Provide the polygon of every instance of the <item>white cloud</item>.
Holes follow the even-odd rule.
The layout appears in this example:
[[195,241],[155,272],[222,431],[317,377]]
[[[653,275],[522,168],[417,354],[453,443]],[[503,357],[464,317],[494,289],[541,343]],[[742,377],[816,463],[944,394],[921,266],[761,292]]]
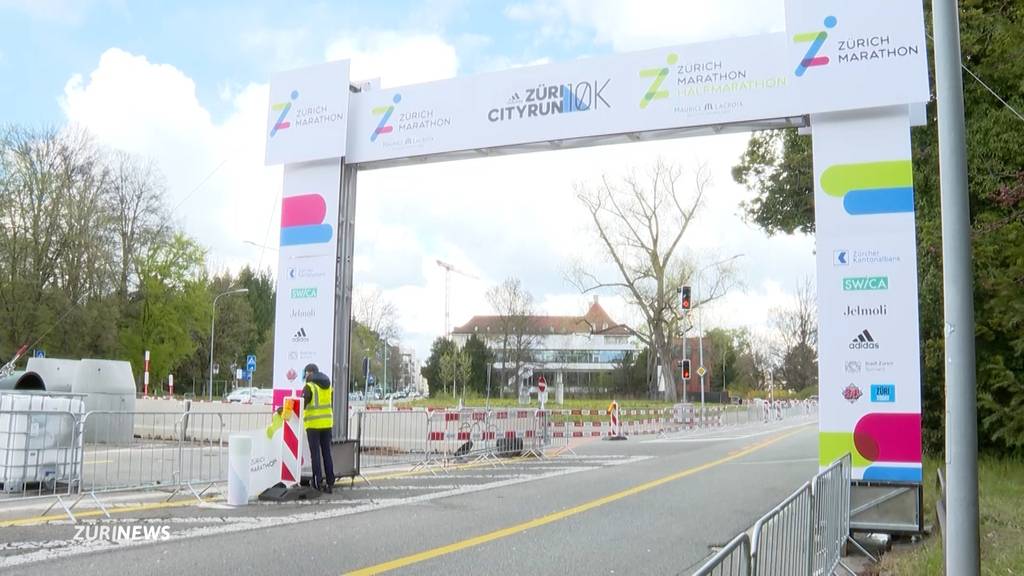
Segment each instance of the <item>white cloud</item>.
[[332,41],[327,46],[325,56],[327,60],[352,59],[351,76],[353,80],[365,80],[379,77],[384,88],[454,77],[458,68],[458,58],[454,47],[438,35],[430,34],[410,34],[393,31],[376,31],[344,36]]
[[[223,122],[215,122],[197,98],[195,84],[187,75],[172,66],[149,62],[146,58],[113,48],[103,53],[97,67],[86,77],[76,73],[67,83],[60,103],[69,122],[86,127],[102,144],[155,159],[166,177],[169,189],[168,206],[176,209],[173,215],[189,234],[211,249],[210,260],[215,267],[229,266],[235,268],[250,260],[255,250],[241,241],[249,239],[263,244],[267,224],[272,218],[280,188],[280,167],[263,167],[263,132],[267,93],[266,85],[248,85],[232,96],[230,112]],[[270,254],[262,260],[264,265],[271,263],[274,257]]]
[[784,0],[719,0],[712,2],[697,0],[636,0],[629,2],[618,0],[534,0],[528,3],[514,4],[505,9],[505,15],[511,19],[538,23],[540,34],[550,40],[568,36],[575,43],[580,27],[592,31],[595,42],[611,44],[615,51],[634,50],[782,30],[784,26]]

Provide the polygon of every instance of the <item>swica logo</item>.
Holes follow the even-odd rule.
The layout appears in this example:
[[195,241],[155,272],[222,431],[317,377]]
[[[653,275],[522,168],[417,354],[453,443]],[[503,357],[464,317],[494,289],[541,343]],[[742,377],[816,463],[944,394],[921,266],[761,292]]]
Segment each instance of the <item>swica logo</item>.
[[889,285],[887,276],[881,276],[869,277],[843,277],[843,291],[865,291],[888,290]]
[[300,328],[294,335],[291,340],[294,343],[308,343],[309,339],[305,330],[304,327],[300,327]]
[[669,91],[666,89],[662,89],[662,84],[667,77],[670,71],[669,66],[675,65],[678,61],[678,55],[674,53],[669,53],[666,58],[666,62],[668,66],[655,68],[642,69],[639,73],[641,78],[652,78],[651,82],[641,100],[639,105],[641,109],[646,109],[649,104],[654,100],[664,99],[669,97]]
[[849,346],[850,349],[855,350],[875,350],[879,349],[879,344],[874,339],[870,332],[866,329],[861,332],[861,333],[854,337]]
[[[795,70],[795,75],[799,77],[803,76],[808,69],[812,67],[825,66],[831,61],[827,55],[818,55],[828,36],[827,30],[821,30],[819,31],[795,34],[792,40],[797,43],[810,43],[807,51]],[[837,23],[837,18],[833,16],[829,16],[825,18],[823,23],[826,29],[831,29],[835,27]]]
[[393,125],[389,124],[391,117],[394,112],[396,106],[402,99],[401,94],[397,93],[392,98],[393,103],[388,105],[375,107],[371,110],[374,116],[381,116],[379,123],[370,136],[370,141],[375,142],[379,135],[391,133],[394,129]]
[[307,288],[293,288],[290,293],[292,299],[297,299],[316,298],[318,294],[317,288],[313,287]]
[[286,121],[288,115],[292,107],[292,102],[298,98],[299,94],[298,90],[293,90],[290,95],[290,101],[274,103],[271,108],[273,112],[279,112],[278,118],[270,132],[270,137],[273,138],[278,131],[290,128],[290,122]]

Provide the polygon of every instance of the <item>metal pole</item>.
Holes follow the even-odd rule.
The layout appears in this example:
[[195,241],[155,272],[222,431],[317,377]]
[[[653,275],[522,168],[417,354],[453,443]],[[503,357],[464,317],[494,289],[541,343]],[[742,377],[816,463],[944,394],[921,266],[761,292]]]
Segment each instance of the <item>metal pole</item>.
[[957,0],[935,0],[932,5],[933,19],[940,172],[946,367],[945,372],[946,400],[946,484],[947,528],[945,551],[945,573],[972,576],[980,572],[977,455],[977,427],[973,293],[970,214],[969,210],[958,6]]
[[215,325],[216,309],[217,301],[223,296],[231,294],[247,293],[249,288],[239,288],[241,289],[230,290],[217,295],[213,300],[211,324],[210,352],[209,369],[208,394],[208,400],[212,401],[213,377],[213,368]]
[[208,391],[208,400],[212,401],[213,373],[214,342],[215,330],[216,304],[222,293],[214,298],[211,322],[210,354],[210,360],[208,378],[209,376]]
[[[705,384],[703,370],[704,361],[703,358],[703,348],[702,307],[698,302],[698,321],[699,343],[699,364],[698,369],[700,381],[700,398],[701,408],[700,417],[701,419],[700,424],[703,428],[705,415]],[[702,296],[701,285],[701,274],[697,275],[697,293]]]
[[384,338],[383,341],[384,350],[383,359],[382,385],[384,397],[387,395],[387,369],[388,355],[387,338]]
[[332,433],[333,441],[346,441],[349,437],[349,425],[350,361],[353,269],[356,201],[358,169],[356,165],[349,165],[343,160],[338,160],[341,174],[339,195],[340,199],[337,221],[337,241],[335,291],[334,297],[335,311],[333,322],[335,335],[332,368],[332,379],[334,384],[333,407],[334,418]]

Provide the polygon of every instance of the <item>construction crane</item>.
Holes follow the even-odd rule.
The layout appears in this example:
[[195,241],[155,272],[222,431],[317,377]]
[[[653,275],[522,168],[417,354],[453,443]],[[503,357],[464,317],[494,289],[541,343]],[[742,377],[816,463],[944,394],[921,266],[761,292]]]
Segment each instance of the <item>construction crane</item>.
[[474,279],[479,279],[479,277],[457,269],[453,265],[440,260],[436,260],[437,265],[445,269],[445,337],[450,336],[450,273],[453,272]]

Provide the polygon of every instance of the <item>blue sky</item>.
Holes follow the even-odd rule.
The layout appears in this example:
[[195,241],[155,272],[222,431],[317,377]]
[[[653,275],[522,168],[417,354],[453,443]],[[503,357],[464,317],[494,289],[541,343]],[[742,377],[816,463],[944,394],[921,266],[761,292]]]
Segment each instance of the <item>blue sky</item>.
[[218,118],[228,110],[217,94],[225,86],[265,81],[279,68],[323,61],[325,45],[332,39],[371,29],[435,33],[450,42],[458,51],[460,75],[493,70],[503,62],[530,62],[538,59],[565,60],[581,55],[608,52],[612,46],[585,41],[582,37],[548,37],[533,21],[507,16],[508,7],[493,2],[471,1],[322,2],[305,4],[294,2],[194,2],[132,2],[24,0],[0,2],[0,71],[7,80],[0,87],[0,101],[4,101],[0,121],[57,124],[64,120],[57,102],[70,75],[94,69],[101,54],[111,46],[148,57],[151,61],[172,64],[196,81],[198,99]]
[[[418,2],[134,2],[127,0],[0,0],[0,124],[82,127],[101,145],[153,160],[166,178],[167,202],[178,225],[207,248],[211,269],[236,269],[246,264],[276,270],[275,223],[279,218],[281,168],[263,166],[268,79],[276,71],[338,59],[351,59],[353,80],[380,77],[384,87],[575,58],[778,30],[784,21],[782,0],[524,0],[503,3],[463,0],[429,0]],[[739,218],[739,204],[752,195],[732,181],[729,171],[745,147],[746,134],[643,143],[377,170],[360,175],[354,272],[357,291],[379,289],[398,308],[404,340],[424,357],[433,338],[444,330],[444,277],[435,260],[442,259],[480,278],[453,280],[452,324],[462,324],[475,314],[490,314],[484,292],[510,275],[520,278],[545,314],[583,314],[590,300],[565,282],[566,271],[578,260],[602,265],[586,215],[573,194],[574,185],[645,169],[660,157],[692,170],[703,165],[713,177],[705,211],[686,246],[688,256],[705,261],[744,252],[744,285],[706,317],[706,325],[767,327],[769,303],[783,305],[803,275],[813,275],[813,238],[768,237]],[[620,294],[605,293],[601,301],[617,321],[638,320]]]

